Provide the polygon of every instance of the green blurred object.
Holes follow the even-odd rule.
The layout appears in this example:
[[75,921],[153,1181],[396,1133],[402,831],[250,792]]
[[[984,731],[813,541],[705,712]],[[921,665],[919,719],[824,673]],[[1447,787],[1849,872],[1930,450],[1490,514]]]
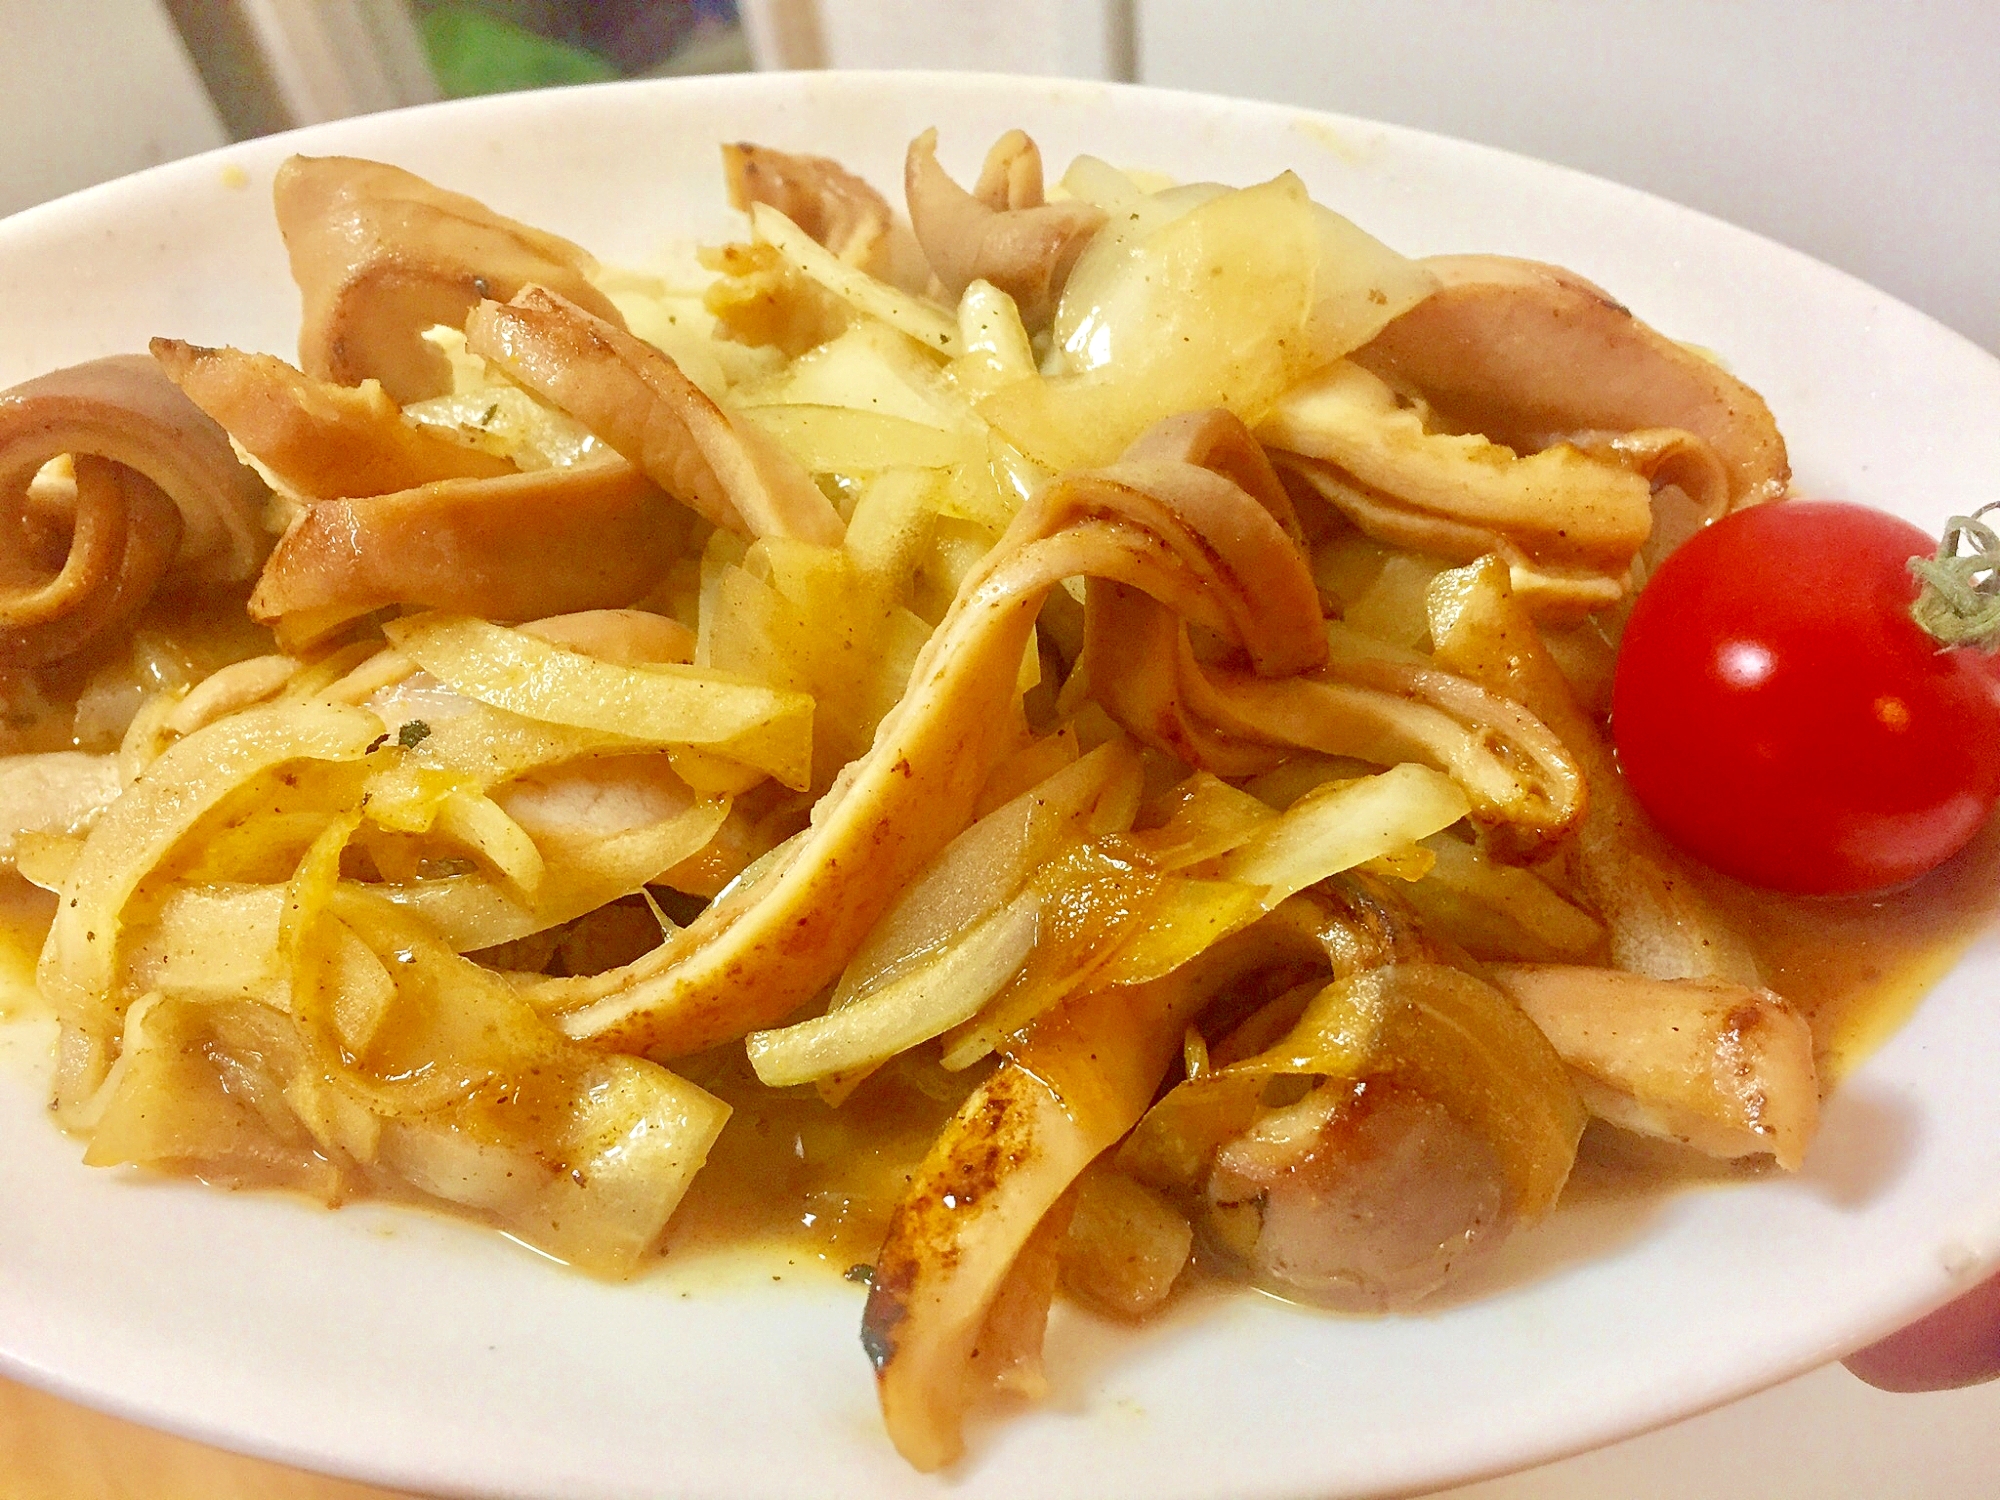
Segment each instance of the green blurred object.
[[549,39],[513,23],[470,6],[445,5],[421,18],[425,49],[440,89],[449,97],[462,97],[607,80],[620,76],[616,67],[596,53]]

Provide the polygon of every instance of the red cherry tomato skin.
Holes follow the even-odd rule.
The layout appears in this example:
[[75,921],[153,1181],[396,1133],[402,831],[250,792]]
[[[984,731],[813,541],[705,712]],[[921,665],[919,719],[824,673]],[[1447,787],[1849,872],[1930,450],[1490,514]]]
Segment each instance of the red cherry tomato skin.
[[1639,595],[1622,639],[1613,692],[1613,732],[1622,767],[1636,796],[1670,838],[1722,872],[1761,886],[1801,893],[1863,892],[1905,883],[1952,856],[1979,830],[2000,797],[2000,676],[1987,652],[1941,650],[1908,615],[1917,591],[1907,559],[1934,552],[1935,541],[1905,521],[1864,507],[1836,502],[1792,501],[1741,510],[1694,536],[1661,566]]

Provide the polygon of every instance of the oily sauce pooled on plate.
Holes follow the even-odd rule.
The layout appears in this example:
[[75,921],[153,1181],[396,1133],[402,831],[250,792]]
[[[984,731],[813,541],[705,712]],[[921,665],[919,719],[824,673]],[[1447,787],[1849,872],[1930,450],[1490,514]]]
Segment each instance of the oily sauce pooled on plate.
[[[902,1057],[833,1109],[809,1087],[777,1092],[759,1085],[740,1048],[724,1048],[682,1064],[684,1074],[730,1104],[733,1111],[662,1242],[662,1255],[689,1266],[721,1256],[783,1257],[789,1267],[844,1272],[871,1263],[888,1221],[931,1141],[986,1068],[949,1074],[932,1059]],[[2000,821],[1995,821],[1958,857],[1904,889],[1865,896],[1808,899],[1761,891],[1703,871],[1709,893],[1751,938],[1768,981],[1808,1017],[1824,1080],[1836,1084],[1913,1014],[1922,997],[2000,911]],[[1743,1180],[1744,1170],[1604,1127],[1587,1134],[1566,1202],[1603,1191],[1642,1192]],[[9,875],[0,891],[0,1019],[21,1019],[41,1013],[33,972],[56,898]]]
[[[791,1265],[843,1272],[872,1260],[888,1221],[932,1139],[983,1070],[957,1076],[916,1058],[905,1059],[865,1085],[834,1111],[808,1088],[778,1093],[759,1087],[739,1051],[726,1048],[686,1071],[736,1110],[669,1229],[664,1249],[675,1260],[760,1249],[782,1254]],[[2000,911],[2000,820],[1994,821],[1960,856],[1903,889],[1863,897],[1805,898],[1765,892],[1701,871],[1708,892],[1750,938],[1768,982],[1808,1017],[1823,1079],[1835,1086],[1912,1014],[1924,995]],[[1719,1164],[1692,1152],[1601,1126],[1587,1132],[1564,1204],[1608,1192],[1629,1194],[1744,1181],[1764,1170],[1746,1163]]]

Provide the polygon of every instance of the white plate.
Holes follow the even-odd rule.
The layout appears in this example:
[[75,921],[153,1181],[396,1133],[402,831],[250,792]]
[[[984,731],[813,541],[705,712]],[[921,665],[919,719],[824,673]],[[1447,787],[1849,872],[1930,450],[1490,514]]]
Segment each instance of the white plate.
[[[857,1334],[861,1290],[817,1274],[658,1277],[616,1288],[562,1273],[495,1236],[428,1216],[364,1207],[330,1214],[275,1196],[231,1195],[86,1169],[44,1114],[31,1028],[0,1028],[18,1065],[0,1074],[0,1368],[75,1397],[227,1446],[418,1490],[552,1497],[722,1496],[1200,1497],[1352,1494],[1424,1488],[1585,1447],[1716,1404],[1834,1357],[1935,1303],[2000,1254],[2000,1037],[1990,1017],[2000,946],[1990,934],[1831,1104],[1808,1170],[1796,1179],[1566,1214],[1516,1242],[1494,1295],[1414,1319],[1340,1322],[1249,1297],[1205,1304],[1131,1337],[1068,1316],[1052,1335],[1055,1397],[976,1433],[972,1458],[946,1484],[908,1471],[883,1439]],[[1716,349],[1769,399],[1792,446],[1800,487],[1936,519],[1992,497],[2000,463],[2000,364],[1914,311],[1794,252],[1631,190],[1486,149],[1357,121],[1187,95],[1050,81],[893,74],[735,77],[517,96],[348,121],[175,164],[18,216],[0,227],[0,384],[165,335],[289,351],[298,307],[268,207],[272,169],[291,150],[381,156],[626,262],[674,239],[728,232],[714,143],[739,137],[829,153],[892,188],[908,138],[938,123],[948,162],[965,169],[1003,128],[1026,125],[1057,167],[1081,150],[1190,177],[1249,182],[1294,167],[1318,196],[1405,251],[1492,250],[1558,260],[1605,284],[1660,328]]]

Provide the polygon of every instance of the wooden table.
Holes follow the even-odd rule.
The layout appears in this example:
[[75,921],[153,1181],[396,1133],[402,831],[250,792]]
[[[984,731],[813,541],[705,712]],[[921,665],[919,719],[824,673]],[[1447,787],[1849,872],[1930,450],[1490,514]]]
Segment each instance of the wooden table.
[[[1706,1494],[1756,1495],[1765,1500],[1826,1500],[1830,1496],[1897,1496],[1899,1500],[1987,1500],[2000,1467],[2000,1384],[1924,1397],[1893,1397],[1874,1392],[1834,1367],[1667,1429],[1539,1469],[1440,1493],[1429,1500],[1683,1500]],[[0,1379],[0,1500],[415,1500],[389,1491],[310,1475],[215,1450],[104,1416]]]
[[406,1500],[389,1491],[310,1475],[272,1464],[223,1452],[109,1417],[16,1383],[0,1380],[0,1500]]

